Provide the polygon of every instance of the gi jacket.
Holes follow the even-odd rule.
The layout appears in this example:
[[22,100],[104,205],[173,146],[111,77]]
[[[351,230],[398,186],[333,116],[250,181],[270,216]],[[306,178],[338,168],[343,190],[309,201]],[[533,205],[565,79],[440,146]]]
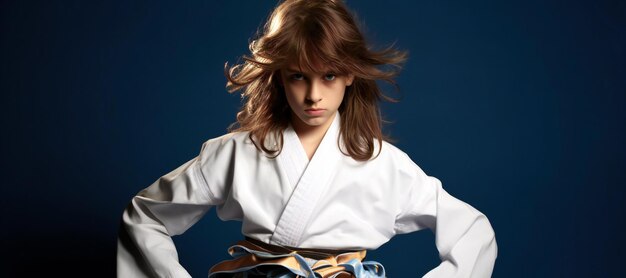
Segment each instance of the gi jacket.
[[[231,133],[205,142],[198,156],[162,177],[135,196],[123,215],[122,232],[128,236],[118,242],[118,277],[189,277],[187,271],[179,264],[176,249],[170,236],[181,234],[200,219],[212,207],[216,207],[220,220],[241,220],[244,235],[267,243],[302,248],[343,249],[376,249],[396,235],[428,228],[435,233],[437,247],[442,263],[423,277],[490,277],[497,254],[495,234],[487,218],[478,210],[448,194],[442,187],[439,180],[426,174],[403,152],[387,142],[383,142],[379,156],[363,163],[341,153],[339,146],[342,142],[339,136],[340,115],[337,114],[311,160],[307,156],[293,128],[289,127],[284,131],[283,151],[274,159],[256,149],[247,132]],[[277,140],[269,138],[269,144],[277,144]]]

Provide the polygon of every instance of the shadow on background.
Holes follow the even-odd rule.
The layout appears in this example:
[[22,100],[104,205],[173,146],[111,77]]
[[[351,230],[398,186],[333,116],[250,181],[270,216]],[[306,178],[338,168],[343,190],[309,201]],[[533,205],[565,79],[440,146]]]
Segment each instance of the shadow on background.
[[81,233],[65,233],[50,231],[34,231],[14,235],[3,244],[3,250],[11,250],[3,255],[3,277],[37,277],[41,276],[62,277],[115,277],[115,255],[113,251],[115,240],[107,235],[96,235],[94,231],[88,231]]

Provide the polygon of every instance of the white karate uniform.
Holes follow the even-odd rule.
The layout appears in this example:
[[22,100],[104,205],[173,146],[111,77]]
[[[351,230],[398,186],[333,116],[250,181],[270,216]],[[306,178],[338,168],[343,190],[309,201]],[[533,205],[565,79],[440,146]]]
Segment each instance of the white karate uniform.
[[[170,236],[181,234],[200,219],[214,205],[221,220],[242,220],[242,231],[247,236],[271,244],[305,248],[342,249],[376,249],[396,235],[428,228],[434,231],[442,263],[423,277],[490,277],[497,254],[495,234],[487,218],[473,207],[449,195],[442,187],[438,179],[428,176],[402,151],[385,141],[379,156],[366,162],[359,162],[341,153],[338,144],[340,119],[337,114],[311,160],[307,156],[294,130],[290,127],[284,131],[284,143],[282,151],[276,158],[269,158],[255,147],[245,132],[228,134],[205,142],[199,155],[161,178],[135,196],[123,215],[121,232],[127,235],[127,240],[118,240],[118,277],[190,277],[186,270],[179,264],[176,249]],[[268,138],[269,144],[275,144],[276,140]]]

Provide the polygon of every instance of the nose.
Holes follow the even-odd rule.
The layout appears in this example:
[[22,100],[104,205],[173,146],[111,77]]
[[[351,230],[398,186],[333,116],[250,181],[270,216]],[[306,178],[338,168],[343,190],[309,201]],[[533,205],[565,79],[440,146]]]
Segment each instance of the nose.
[[311,102],[312,103],[316,103],[322,100],[322,86],[321,82],[317,80],[312,80],[314,81],[310,81],[310,83],[306,97],[307,101]]

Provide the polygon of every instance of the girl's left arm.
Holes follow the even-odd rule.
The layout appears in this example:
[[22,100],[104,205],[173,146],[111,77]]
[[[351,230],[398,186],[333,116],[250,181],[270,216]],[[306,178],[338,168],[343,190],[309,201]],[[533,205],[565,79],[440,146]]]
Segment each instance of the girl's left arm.
[[471,206],[452,196],[442,188],[441,182],[436,178],[427,175],[415,165],[418,170],[413,184],[410,189],[404,211],[396,218],[395,230],[397,234],[407,233],[427,228],[431,229],[435,233],[437,250],[438,248],[441,264],[427,273],[424,277],[428,278],[441,277],[491,277],[497,255],[497,247],[494,231],[489,221],[485,215]]

